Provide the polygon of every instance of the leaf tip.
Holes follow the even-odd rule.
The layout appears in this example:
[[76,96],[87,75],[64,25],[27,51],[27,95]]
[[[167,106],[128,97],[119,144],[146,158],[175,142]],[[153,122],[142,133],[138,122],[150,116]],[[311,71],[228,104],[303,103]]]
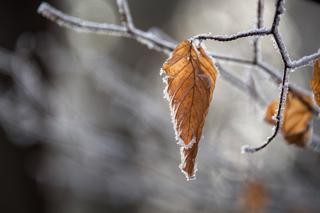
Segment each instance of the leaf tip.
[[198,169],[197,170],[196,158],[198,147],[196,143],[192,148],[187,149],[182,146],[180,149],[181,158],[181,162],[179,166],[179,167],[181,171],[185,176],[187,180],[188,181],[197,179],[196,178],[196,173]]
[[181,171],[185,176],[187,181],[197,180],[196,179],[196,174],[197,170],[196,165],[192,173],[191,174],[187,172],[185,166],[186,168],[185,163],[180,162],[182,163],[179,165],[179,167]]

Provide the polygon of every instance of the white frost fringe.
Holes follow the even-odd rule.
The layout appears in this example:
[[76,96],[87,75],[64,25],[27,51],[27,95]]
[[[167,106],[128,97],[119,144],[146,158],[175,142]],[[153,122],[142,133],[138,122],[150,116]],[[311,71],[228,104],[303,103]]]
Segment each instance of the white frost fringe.
[[[194,164],[194,166],[193,171],[191,176],[189,176],[187,172],[184,171],[184,169],[186,165],[186,157],[183,152],[184,147],[181,147],[180,149],[181,161],[181,165],[180,163],[179,167],[181,171],[185,176],[187,180],[188,181],[197,179],[196,178],[196,172],[198,171],[197,167],[197,163]],[[195,160],[194,158],[193,160]]]

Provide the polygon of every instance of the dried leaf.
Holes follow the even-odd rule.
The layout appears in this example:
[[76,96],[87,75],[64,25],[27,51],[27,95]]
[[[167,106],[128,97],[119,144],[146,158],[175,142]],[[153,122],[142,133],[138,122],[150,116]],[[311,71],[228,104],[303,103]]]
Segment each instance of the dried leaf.
[[318,106],[320,106],[320,59],[319,59],[314,62],[313,76],[311,82],[310,80],[310,85],[314,95],[314,98]]
[[[304,147],[306,143],[310,138],[310,131],[309,124],[311,120],[312,116],[312,112],[310,110],[300,99],[289,92],[287,96],[285,109],[283,115],[283,122],[281,131],[286,141],[290,144],[294,144],[300,147]],[[269,123],[273,125],[276,123],[273,117],[277,112],[279,100],[274,100],[268,107],[265,116],[265,120]],[[310,97],[304,97],[303,99],[307,104],[312,102]]]
[[166,76],[165,80],[167,85],[165,92],[170,105],[171,114],[176,134],[176,138],[181,146],[181,163],[180,168],[186,174],[187,179],[191,179],[195,177],[195,159],[197,154],[198,146],[201,137],[206,115],[207,115],[209,105],[211,101],[217,75],[217,71],[211,58],[207,55],[202,47],[196,48],[192,42],[186,40],[177,45],[171,56],[163,65],[162,70],[165,72]]

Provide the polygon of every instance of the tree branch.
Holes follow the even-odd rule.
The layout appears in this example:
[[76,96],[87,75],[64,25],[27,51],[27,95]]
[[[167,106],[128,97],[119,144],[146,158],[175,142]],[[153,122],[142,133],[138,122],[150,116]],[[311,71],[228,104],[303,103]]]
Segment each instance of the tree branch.
[[47,3],[43,2],[39,7],[37,11],[37,12],[45,17],[50,20],[56,23],[60,26],[68,28],[74,30],[78,32],[92,33],[101,34],[107,34],[119,36],[123,36],[127,37],[129,36],[127,32],[125,27],[117,25],[104,23],[100,23],[88,21],[81,19],[76,17],[70,16],[58,10]]
[[223,68],[219,63],[217,63],[215,64],[218,69],[221,76],[233,86],[237,88],[247,94],[251,98],[259,103],[260,106],[265,107],[267,103],[260,93],[257,90],[255,86],[253,81],[248,82],[244,81],[240,78]]
[[306,65],[309,64],[315,60],[319,58],[320,58],[320,50],[317,50],[319,51],[310,55],[304,56],[297,60],[293,61],[291,61],[288,65],[289,68],[298,68]]
[[[310,95],[310,92],[307,92],[302,89],[292,85],[289,88],[287,81],[289,73],[288,69],[298,68],[304,66],[309,63],[320,57],[320,52],[314,53],[308,56],[304,56],[295,61],[291,60],[278,28],[280,23],[281,16],[284,12],[284,0],[276,0],[276,8],[272,25],[270,28],[263,28],[263,0],[258,0],[257,17],[257,22],[256,29],[237,33],[232,35],[215,35],[203,34],[192,37],[193,40],[212,40],[224,42],[237,40],[237,39],[250,37],[254,36],[254,56],[253,60],[242,59],[233,57],[214,54],[209,52],[212,57],[217,59],[256,67],[270,75],[276,84],[281,83],[281,89],[277,117],[277,123],[273,135],[269,137],[266,143],[259,147],[255,148],[244,147],[244,151],[253,152],[260,150],[267,146],[275,137],[281,127],[282,116],[281,112],[285,106],[285,99],[288,88],[302,100],[303,95]],[[42,3],[38,9],[38,13],[51,20],[61,26],[82,32],[101,34],[105,34],[124,37],[131,38],[153,49],[169,54],[176,47],[176,42],[172,42],[164,39],[151,32],[139,30],[134,26],[128,5],[126,0],[117,0],[118,7],[122,25],[117,25],[104,23],[100,23],[88,21],[65,14],[46,3]],[[258,38],[263,36],[272,36],[274,39],[281,55],[282,60],[284,64],[284,69],[282,77],[275,70],[259,59],[259,55]],[[238,88],[248,88],[245,83],[226,72],[219,66],[223,73],[222,76],[231,83],[237,81]],[[315,114],[319,114],[319,110],[308,103],[304,102]]]
[[[263,16],[264,4],[264,0],[258,0],[257,11],[257,21],[256,26],[259,30],[260,29],[263,27]],[[259,42],[259,37],[255,37],[257,38],[254,38],[253,46],[254,50],[253,62],[256,64],[260,59]]]
[[254,36],[266,36],[270,34],[272,34],[271,33],[270,29],[265,28],[261,28],[259,29],[254,29],[247,31],[241,32],[231,35],[218,35],[202,34],[195,36],[191,39],[196,40],[212,40],[225,42],[230,41],[237,40],[237,39],[249,37]]
[[[293,68],[291,60],[285,45],[282,39],[281,35],[279,31],[280,18],[284,11],[284,0],[277,0],[276,5],[276,10],[273,21],[271,29],[271,33],[276,43],[280,53],[282,60],[284,64],[284,69],[282,78],[281,83],[281,89],[279,101],[278,110],[276,116],[276,123],[273,134],[269,138],[268,136],[267,142],[258,147],[250,147],[246,145],[242,147],[242,153],[253,153],[258,151],[264,148],[270,144],[277,135],[282,125],[282,113],[285,107],[287,94],[288,90],[288,82],[289,74],[288,70],[291,66]],[[298,98],[312,111],[317,111],[317,109],[309,104],[307,102],[303,101],[303,97],[298,93]],[[278,76],[274,76],[278,79]]]
[[253,147],[253,148],[246,145],[242,147],[242,153],[253,153],[258,151],[264,148],[270,144],[277,135],[282,125],[282,116],[285,106],[286,99],[288,88],[288,80],[289,74],[288,69],[289,68],[285,67],[283,73],[284,73],[283,76],[281,87],[281,89],[277,113],[275,118],[276,122],[276,123],[273,134],[269,137],[267,139],[266,143],[265,143],[258,147]]
[[127,1],[123,0],[117,0],[117,4],[119,13],[120,15],[120,19],[122,23],[122,25],[126,28],[128,32],[132,31],[134,29],[134,25],[132,19],[132,18]]

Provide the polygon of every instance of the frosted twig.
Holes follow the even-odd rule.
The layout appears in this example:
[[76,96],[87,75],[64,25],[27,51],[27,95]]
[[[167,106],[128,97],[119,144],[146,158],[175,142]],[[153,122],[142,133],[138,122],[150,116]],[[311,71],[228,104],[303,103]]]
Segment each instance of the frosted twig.
[[257,28],[259,29],[263,27],[263,24],[264,20],[263,22],[264,8],[264,0],[258,0],[257,13]]
[[[203,34],[192,37],[192,39],[205,40],[212,40],[224,42],[231,41],[242,38],[255,37],[254,44],[254,58],[252,61],[233,57],[219,55],[208,52],[212,57],[221,60],[244,64],[251,66],[255,66],[271,76],[275,83],[281,83],[282,87],[281,86],[280,100],[278,109],[277,124],[273,135],[269,137],[267,143],[255,149],[245,148],[248,152],[256,150],[257,151],[268,145],[276,136],[281,126],[281,122],[282,118],[281,113],[282,109],[285,105],[284,100],[288,89],[301,100],[304,95],[309,94],[310,96],[310,92],[305,92],[303,89],[292,86],[288,86],[286,81],[288,74],[288,69],[298,68],[304,66],[309,63],[320,57],[320,52],[314,53],[308,56],[304,56],[297,60],[293,61],[291,60],[278,28],[280,23],[281,16],[285,11],[284,0],[276,0],[276,8],[272,25],[270,28],[263,28],[263,0],[258,0],[258,4],[257,15],[258,17],[256,29],[237,33],[232,35],[213,35]],[[173,50],[176,45],[176,42],[169,41],[162,38],[151,32],[145,31],[135,28],[131,16],[128,5],[126,0],[117,0],[119,11],[121,18],[122,26],[118,25],[103,23],[98,23],[84,20],[65,14],[46,3],[42,3],[38,9],[38,13],[60,25],[77,31],[95,33],[106,34],[131,38],[151,48],[168,54]],[[284,65],[284,71],[282,77],[273,69],[265,63],[259,59],[258,38],[264,36],[272,36],[276,43],[282,58]],[[304,102],[316,115],[320,111],[308,103]],[[239,81],[238,84],[244,84],[237,78],[225,78],[230,81]]]
[[214,35],[202,34],[192,37],[192,39],[204,40],[208,40],[223,41],[223,42],[237,40],[237,39],[249,37],[254,36],[266,36],[270,34],[272,34],[271,33],[270,29],[265,28],[261,28],[259,29],[255,29],[247,31],[241,32],[231,35]]
[[264,148],[272,142],[279,132],[280,129],[282,125],[282,114],[285,107],[286,97],[288,89],[288,74],[289,76],[288,68],[285,67],[283,73],[284,73],[283,76],[281,87],[280,98],[277,111],[276,118],[276,123],[273,134],[269,137],[268,137],[266,142],[260,146],[258,147],[250,147],[247,145],[246,145],[242,148],[242,152],[247,153],[253,153],[258,151]]
[[276,3],[275,8],[275,12],[272,25],[271,30],[274,31],[279,26],[280,22],[281,15],[283,14],[285,9],[284,6],[284,0],[277,0]]
[[67,15],[56,9],[47,3],[43,2],[39,7],[37,11],[37,12],[45,17],[61,26],[80,32],[92,33],[101,34],[109,34],[128,37],[129,36],[127,32],[125,27],[117,25],[104,23],[100,23],[88,21],[75,17]]
[[126,27],[126,29],[130,32],[134,27],[131,14],[129,8],[127,1],[123,0],[117,0],[117,3],[120,16],[120,19],[122,23],[122,25]]
[[274,17],[273,23],[271,28],[271,32],[273,37],[274,38],[282,58],[282,60],[284,64],[284,68],[282,80],[281,85],[281,89],[278,107],[276,117],[276,123],[273,134],[267,139],[266,143],[265,143],[258,147],[251,147],[247,146],[247,145],[242,148],[242,152],[251,153],[257,152],[258,151],[264,148],[272,142],[279,132],[280,129],[282,125],[282,113],[284,109],[286,103],[285,102],[287,94],[288,88],[288,79],[289,71],[288,73],[289,65],[291,62],[290,58],[283,41],[281,35],[278,30],[281,16],[283,14],[284,10],[284,0],[277,0],[276,5],[276,11]]
[[[258,0],[257,11],[257,20],[256,27],[259,29],[263,27],[263,16],[264,4],[264,0]],[[259,60],[260,60],[259,43],[259,37],[255,37],[254,39],[253,45],[254,51],[253,61],[256,65]]]
[[319,51],[310,55],[304,56],[297,60],[293,61],[291,61],[288,65],[289,68],[298,68],[304,66],[317,59],[320,58],[320,51],[318,50]]
[[[115,36],[125,37],[134,39],[141,43],[145,45],[146,43],[142,41],[147,41],[154,45],[149,47],[162,52],[171,52],[174,48],[176,46],[177,42],[168,41],[162,38],[151,32],[142,31],[134,27],[133,23],[132,28],[130,33],[127,32],[127,27],[118,25],[104,23],[100,23],[83,20],[79,18],[68,15],[58,10],[46,2],[42,2],[38,9],[39,14],[63,27],[80,32],[100,34],[105,34]],[[211,57],[221,60],[228,61],[245,64],[251,65],[252,61],[244,59],[221,55],[210,53]],[[126,11],[124,5],[127,5],[124,0],[120,0],[120,5],[119,10],[121,7],[123,11]],[[130,14],[128,9],[126,14]],[[126,18],[131,21],[131,18]],[[124,17],[131,17],[130,15]]]
[[278,107],[276,117],[276,123],[273,134],[269,137],[268,137],[266,142],[260,146],[256,147],[251,147],[247,145],[243,147],[242,148],[242,152],[245,153],[253,153],[258,151],[264,148],[270,144],[277,135],[282,125],[282,112],[285,106],[285,101],[288,89],[288,63],[290,60],[289,56],[280,34],[278,30],[279,25],[281,16],[284,11],[284,0],[277,0],[276,5],[276,9],[273,22],[271,29],[272,36],[273,36],[276,42],[277,46],[279,50],[284,64],[284,68],[282,80],[281,85],[281,89]]
[[277,45],[282,58],[283,62],[286,67],[290,67],[287,65],[290,64],[291,61],[289,55],[287,51],[286,46],[285,46],[280,33],[279,34],[278,28],[275,28],[273,32],[273,36]]
[[225,69],[218,63],[215,64],[219,71],[222,77],[226,80],[233,86],[243,91],[244,92],[254,100],[258,102],[260,105],[260,106],[264,107],[266,106],[266,102],[264,98],[262,96],[256,89],[253,83],[254,82],[250,82],[244,81],[240,78],[234,75],[230,72]]
[[[39,6],[38,13],[58,24],[61,26],[74,30],[90,33],[106,34],[116,36],[120,36],[135,39],[139,42],[142,42],[137,38],[141,38],[147,40],[159,48],[153,48],[159,51],[159,50],[166,53],[172,51],[176,45],[177,42],[168,41],[150,32],[137,31],[136,27],[135,29],[130,35],[127,31],[126,27],[118,25],[85,21],[76,17],[70,16],[56,9],[47,3],[44,2]],[[212,57],[219,60],[228,61],[236,63],[240,63],[246,65],[254,66],[255,64],[252,60],[243,59],[229,56],[221,55],[210,52],[209,53]],[[275,83],[279,83],[279,78],[281,81],[281,77],[276,75],[276,71],[272,72],[265,66],[264,66],[263,62],[260,62],[255,65],[263,71],[271,75],[275,79],[277,79]],[[120,4],[124,11],[126,11],[124,5],[125,5],[124,0],[120,0]],[[295,92],[303,94],[302,90],[298,90]],[[129,12],[126,14],[130,14]],[[127,17],[131,17],[130,15]]]
[[[167,41],[161,38],[150,32],[142,31],[134,27],[131,17],[129,9],[125,0],[121,0],[118,4],[123,12],[121,16],[122,18],[126,17],[126,19],[132,29],[129,34],[127,27],[113,24],[104,23],[100,23],[83,20],[79,18],[68,15],[58,10],[45,2],[41,3],[38,9],[38,13],[51,20],[61,26],[80,32],[92,33],[101,34],[106,34],[115,36],[126,37],[134,39],[143,44],[150,43],[149,47],[157,50],[163,52],[167,53],[172,51],[176,45],[176,42]],[[229,36],[221,35],[212,36],[212,37],[222,41],[231,40],[252,36],[265,36],[265,32],[266,33],[271,36],[271,30],[265,29],[257,29],[250,31],[244,32]],[[317,52],[307,57],[303,57],[296,61],[291,62],[291,60],[287,61],[289,68],[298,68],[305,65],[319,57],[320,57],[320,53]],[[249,60],[215,54],[210,53],[211,56],[216,59],[245,64],[251,65],[255,65],[254,61]],[[275,21],[274,24],[279,23]],[[278,15],[275,17],[279,17],[279,13]],[[267,71],[265,70],[262,68],[263,71]],[[154,45],[153,47],[150,45]]]
[[56,9],[47,3],[42,2],[38,9],[38,13],[50,20],[51,20],[61,26],[80,32],[100,34],[106,34],[116,36],[132,38],[143,44],[147,44],[157,50],[167,53],[173,50],[176,45],[172,43],[159,38],[148,32],[142,31],[137,29],[133,27],[128,33],[126,26],[115,25],[115,24],[100,23],[83,20],[79,18],[68,15]]
[[245,59],[229,56],[218,54],[213,53],[209,51],[209,55],[213,58],[223,61],[231,62],[240,64],[253,66],[253,64],[252,60]]

